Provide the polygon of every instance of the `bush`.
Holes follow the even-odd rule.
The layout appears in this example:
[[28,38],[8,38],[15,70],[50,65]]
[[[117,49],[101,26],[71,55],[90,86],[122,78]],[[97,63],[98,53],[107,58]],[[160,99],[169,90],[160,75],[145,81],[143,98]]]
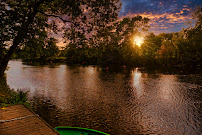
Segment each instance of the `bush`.
[[16,90],[18,91],[10,90],[9,88],[8,92],[9,90],[9,95],[8,93],[6,94],[0,94],[0,105],[1,107],[10,105],[21,104],[26,103],[27,99],[28,101],[27,95],[28,97],[28,91],[22,90]]

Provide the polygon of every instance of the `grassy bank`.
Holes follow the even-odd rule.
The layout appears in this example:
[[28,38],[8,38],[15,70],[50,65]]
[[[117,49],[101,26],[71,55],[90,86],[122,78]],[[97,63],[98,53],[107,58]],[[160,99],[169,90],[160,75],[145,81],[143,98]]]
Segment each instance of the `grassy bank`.
[[6,78],[4,77],[2,78],[0,78],[0,107],[12,105],[19,104],[24,104],[28,105],[28,103],[26,103],[27,99],[28,99],[27,96],[27,92],[23,91],[24,90],[19,90],[15,91],[12,89],[10,89],[6,82]]

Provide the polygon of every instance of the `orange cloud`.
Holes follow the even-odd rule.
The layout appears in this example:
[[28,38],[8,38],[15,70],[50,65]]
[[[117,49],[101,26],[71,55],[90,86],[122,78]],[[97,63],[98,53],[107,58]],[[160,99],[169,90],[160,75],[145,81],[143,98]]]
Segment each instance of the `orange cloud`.
[[[140,14],[133,14],[129,13],[128,15],[124,16],[124,17],[128,16],[126,17],[132,17],[138,15],[143,16],[141,17],[146,17],[150,19],[149,25],[150,25],[152,30],[151,32],[157,33],[155,34],[162,33],[159,31],[163,30],[167,30],[167,29],[176,27],[178,25],[182,25],[187,21],[192,19],[192,16],[190,15],[183,15],[185,10],[189,11],[189,9],[187,8],[185,9],[184,9],[176,13],[164,13],[160,14],[146,13],[147,12]],[[122,17],[123,19],[123,16]]]

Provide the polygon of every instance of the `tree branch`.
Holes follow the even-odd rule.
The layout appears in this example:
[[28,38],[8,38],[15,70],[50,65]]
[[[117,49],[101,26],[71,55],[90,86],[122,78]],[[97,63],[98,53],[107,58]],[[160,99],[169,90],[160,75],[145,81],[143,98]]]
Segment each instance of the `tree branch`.
[[44,13],[45,12],[37,11],[40,13],[44,15],[49,17],[53,17],[58,18],[65,23],[69,22],[70,24],[71,22],[72,21],[65,20],[60,16],[56,15],[52,15]]

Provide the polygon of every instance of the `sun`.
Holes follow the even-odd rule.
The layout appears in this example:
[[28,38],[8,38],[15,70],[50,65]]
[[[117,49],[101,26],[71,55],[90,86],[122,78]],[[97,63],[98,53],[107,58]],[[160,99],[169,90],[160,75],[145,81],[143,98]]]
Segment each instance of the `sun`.
[[139,36],[135,36],[134,39],[134,45],[141,46],[141,45],[143,42],[143,37]]

